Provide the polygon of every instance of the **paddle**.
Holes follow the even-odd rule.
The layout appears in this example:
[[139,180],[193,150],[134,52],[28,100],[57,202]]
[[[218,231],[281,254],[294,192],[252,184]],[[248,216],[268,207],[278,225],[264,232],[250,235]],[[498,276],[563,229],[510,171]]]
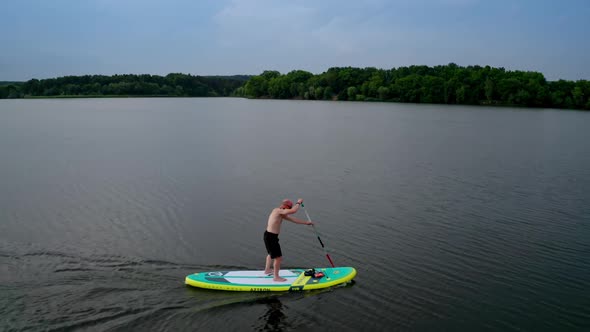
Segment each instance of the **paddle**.
[[[323,249],[325,254],[329,261],[332,267],[336,267],[335,266],[324,245],[317,230],[316,229],[314,224],[312,224],[312,226],[321,245]],[[305,208],[303,203],[301,203],[301,207],[302,207],[307,217],[308,221],[311,221],[308,213],[306,209]]]

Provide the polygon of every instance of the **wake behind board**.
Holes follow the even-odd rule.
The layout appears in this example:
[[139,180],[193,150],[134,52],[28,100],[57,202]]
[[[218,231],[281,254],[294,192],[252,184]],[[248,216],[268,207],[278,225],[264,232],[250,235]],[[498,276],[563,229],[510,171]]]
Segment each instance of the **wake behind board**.
[[325,288],[348,282],[356,276],[356,270],[351,267],[338,267],[336,268],[315,268],[315,274],[310,276],[304,274],[307,269],[290,269],[280,270],[279,276],[288,280],[281,282],[277,282],[273,281],[273,276],[265,274],[263,270],[257,271],[224,271],[202,272],[189,275],[185,278],[185,284],[196,287],[209,289],[231,291],[257,291],[261,292],[278,291],[296,291],[311,290]]

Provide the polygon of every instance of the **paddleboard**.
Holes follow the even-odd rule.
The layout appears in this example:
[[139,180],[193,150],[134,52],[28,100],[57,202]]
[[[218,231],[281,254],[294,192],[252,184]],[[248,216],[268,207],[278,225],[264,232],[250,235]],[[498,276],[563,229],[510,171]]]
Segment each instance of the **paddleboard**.
[[263,270],[257,271],[216,271],[195,273],[185,277],[185,284],[195,287],[218,290],[235,291],[267,292],[274,291],[301,291],[318,289],[330,287],[351,281],[356,275],[356,270],[351,267],[337,267],[335,268],[315,268],[315,273],[312,275],[306,275],[306,269],[288,269],[280,270],[279,276],[287,280],[283,282],[277,282],[273,280],[273,275],[266,275]]

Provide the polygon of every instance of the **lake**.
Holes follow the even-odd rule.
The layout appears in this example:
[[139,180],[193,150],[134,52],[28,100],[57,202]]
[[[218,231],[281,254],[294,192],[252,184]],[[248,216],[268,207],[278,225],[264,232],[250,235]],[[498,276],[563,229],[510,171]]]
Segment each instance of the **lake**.
[[[0,330],[95,330],[384,331],[582,331],[590,329],[590,113],[576,111],[382,103],[256,100],[229,98],[124,98],[110,99],[0,100]],[[229,269],[263,269],[266,254],[262,238],[269,212],[284,198],[294,199],[302,199],[335,265],[356,267],[358,274],[353,283],[321,291],[285,294],[225,292],[195,289],[184,285],[184,277],[193,272]],[[285,222],[280,236],[285,268],[330,266],[311,227]],[[303,211],[294,216],[305,219]]]

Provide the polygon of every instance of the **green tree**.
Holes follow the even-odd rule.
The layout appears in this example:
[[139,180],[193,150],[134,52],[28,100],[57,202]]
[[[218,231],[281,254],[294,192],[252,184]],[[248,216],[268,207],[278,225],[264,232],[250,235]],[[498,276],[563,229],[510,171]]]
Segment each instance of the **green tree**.
[[325,99],[324,96],[325,88],[320,86],[321,87],[316,87],[314,91],[314,95],[315,99]]
[[324,89],[323,98],[325,100],[332,100],[333,98],[333,93],[334,95],[332,88],[329,86],[328,86]]
[[356,87],[352,86],[347,89],[347,94],[348,100],[356,100],[357,91]]
[[491,78],[489,77],[487,77],[485,83],[485,94],[487,102],[491,104],[493,100],[494,92],[494,84]]
[[378,89],[378,98],[383,101],[388,100],[389,98],[389,88],[384,86],[380,86]]
[[466,101],[466,90],[464,85],[460,85],[457,89],[455,95],[456,93],[456,100],[457,104],[464,104]]
[[257,98],[264,96],[268,94],[268,82],[264,77],[260,76],[254,76],[245,84],[244,89],[245,94],[250,97]]
[[584,108],[585,100],[584,94],[581,86],[575,86],[573,90],[572,91],[573,103],[575,108]]

